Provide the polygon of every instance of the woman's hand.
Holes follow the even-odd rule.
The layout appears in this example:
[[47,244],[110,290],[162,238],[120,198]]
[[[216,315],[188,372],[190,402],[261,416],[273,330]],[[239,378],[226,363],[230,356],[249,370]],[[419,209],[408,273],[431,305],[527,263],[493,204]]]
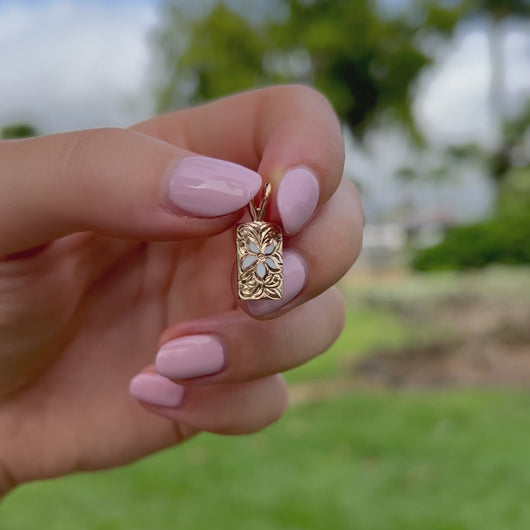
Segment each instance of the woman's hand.
[[[308,87],[284,86],[245,93],[143,122],[130,129],[96,129],[0,143],[0,488],[4,492],[23,481],[119,465],[180,442],[201,430],[226,434],[250,433],[276,420],[286,408],[286,388],[279,373],[302,363],[323,351],[337,338],[343,323],[342,301],[332,286],[348,270],[360,250],[363,216],[357,193],[349,182],[340,184],[344,157],[340,126],[326,99]],[[262,185],[262,178],[274,185],[270,217],[285,229],[285,301],[238,304],[233,291],[234,225],[248,202]]]

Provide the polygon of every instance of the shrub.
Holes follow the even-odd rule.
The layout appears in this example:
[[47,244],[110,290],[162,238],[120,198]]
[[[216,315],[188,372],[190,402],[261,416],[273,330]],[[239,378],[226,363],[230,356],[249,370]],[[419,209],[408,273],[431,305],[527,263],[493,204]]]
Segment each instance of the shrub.
[[480,268],[493,264],[530,264],[530,209],[520,209],[503,212],[488,221],[450,229],[442,242],[432,247],[419,251],[414,258],[412,264],[413,268],[423,271],[456,269],[457,270]]

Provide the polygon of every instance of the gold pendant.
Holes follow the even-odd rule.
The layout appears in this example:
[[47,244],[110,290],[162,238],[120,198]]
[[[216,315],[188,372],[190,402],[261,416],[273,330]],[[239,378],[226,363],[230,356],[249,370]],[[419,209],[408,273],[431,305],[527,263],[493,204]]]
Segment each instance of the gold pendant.
[[283,260],[282,256],[283,236],[279,227],[275,224],[264,221],[266,205],[271,191],[271,184],[267,182],[264,195],[260,205],[256,207],[253,201],[248,205],[254,221],[238,225],[236,235],[238,298],[242,300],[283,300]]

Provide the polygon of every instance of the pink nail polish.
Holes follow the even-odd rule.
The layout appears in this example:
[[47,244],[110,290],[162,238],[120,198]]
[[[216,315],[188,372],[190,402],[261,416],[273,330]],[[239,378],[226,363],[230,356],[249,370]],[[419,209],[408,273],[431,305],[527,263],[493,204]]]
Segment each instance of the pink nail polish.
[[129,391],[133,397],[143,402],[155,405],[174,408],[179,406],[183,398],[184,387],[176,384],[169,380],[155,373],[143,373],[134,377],[130,382]]
[[256,195],[262,184],[262,179],[257,173],[237,164],[217,159],[200,156],[191,156],[181,160],[176,166],[168,185],[168,199],[176,208],[193,216],[206,217],[215,217],[225,215],[236,211],[242,208]]
[[280,183],[277,194],[277,204],[283,227],[286,233],[290,234],[298,232],[313,214],[319,198],[319,184],[317,178],[311,170],[303,166],[289,169],[284,175]]
[[296,297],[305,285],[306,281],[306,268],[304,263],[298,254],[292,251],[284,251],[284,267],[283,271],[284,279],[284,296],[283,300],[254,300],[246,302],[248,310],[252,315],[261,316],[271,313],[284,305]]
[[185,379],[213,374],[218,372],[223,368],[225,361],[225,356],[223,347],[219,340],[213,336],[209,335],[192,335],[179,338],[171,341],[163,345],[158,352],[155,363],[158,373],[170,379]]

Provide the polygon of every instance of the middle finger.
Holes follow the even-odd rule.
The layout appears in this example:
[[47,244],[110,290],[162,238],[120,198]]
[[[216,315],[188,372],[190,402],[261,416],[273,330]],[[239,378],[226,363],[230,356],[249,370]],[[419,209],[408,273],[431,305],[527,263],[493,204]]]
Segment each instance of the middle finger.
[[330,289],[313,300],[278,318],[265,321],[259,321],[250,317],[240,310],[236,310],[200,320],[177,324],[163,333],[160,341],[162,345],[157,356],[155,366],[160,375],[184,385],[224,384],[252,380],[287,370],[304,363],[324,351],[336,340],[342,329],[344,321],[344,310],[341,296],[336,289]]

